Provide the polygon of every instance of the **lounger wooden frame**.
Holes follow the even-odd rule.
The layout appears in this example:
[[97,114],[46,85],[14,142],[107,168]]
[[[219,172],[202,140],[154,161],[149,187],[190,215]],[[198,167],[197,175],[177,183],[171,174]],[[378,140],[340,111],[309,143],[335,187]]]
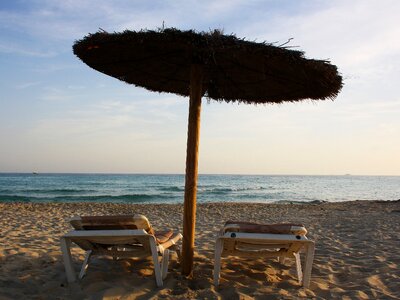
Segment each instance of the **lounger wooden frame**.
[[[230,231],[229,227],[225,227],[220,233],[216,240],[215,253],[214,276],[214,285],[218,287],[219,283],[221,266],[221,258],[224,256],[252,257],[259,258],[277,258],[282,262],[287,258],[295,258],[299,283],[308,288],[310,284],[311,273],[315,247],[314,242],[308,239],[304,235],[286,234],[256,233],[235,232],[238,227],[232,226],[234,230]],[[300,252],[303,248],[305,252],[305,257],[304,268],[302,268],[300,257]]]

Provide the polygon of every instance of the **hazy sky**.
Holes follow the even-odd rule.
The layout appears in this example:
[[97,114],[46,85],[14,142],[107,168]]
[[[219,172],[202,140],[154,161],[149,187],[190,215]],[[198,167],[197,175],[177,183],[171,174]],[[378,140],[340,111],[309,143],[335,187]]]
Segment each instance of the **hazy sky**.
[[325,174],[400,175],[400,1],[396,0],[339,0],[269,1],[239,0],[200,1],[180,0],[145,1],[79,0],[0,0],[0,172],[102,172],[125,173],[184,173],[187,129],[188,99],[169,94],[159,94],[129,85],[93,70],[72,54],[72,45],[74,41],[101,28],[109,32],[125,30],[155,29],[162,26],[203,31],[217,28],[250,40],[283,43],[292,38],[290,45],[299,47],[309,58],[328,59],[337,66],[344,79],[345,86],[335,101],[307,101],[277,105],[254,106],[203,101],[199,169],[200,173],[263,174]]

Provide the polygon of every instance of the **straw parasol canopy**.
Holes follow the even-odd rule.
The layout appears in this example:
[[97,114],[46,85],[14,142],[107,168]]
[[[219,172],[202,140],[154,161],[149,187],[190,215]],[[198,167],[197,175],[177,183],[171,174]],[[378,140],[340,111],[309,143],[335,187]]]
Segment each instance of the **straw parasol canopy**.
[[98,32],[85,37],[74,44],[73,51],[83,62],[98,71],[128,83],[145,88],[151,91],[172,93],[190,97],[185,187],[182,266],[183,274],[188,275],[192,274],[196,207],[196,197],[198,166],[198,151],[200,127],[201,100],[203,96],[219,101],[248,103],[252,104],[292,102],[307,99],[317,100],[334,99],[342,88],[342,79],[335,66],[326,61],[305,58],[303,52],[266,43],[258,43],[240,39],[233,35],[224,35],[218,30],[208,32],[182,31],[172,28],[155,31],[147,30],[116,33]]

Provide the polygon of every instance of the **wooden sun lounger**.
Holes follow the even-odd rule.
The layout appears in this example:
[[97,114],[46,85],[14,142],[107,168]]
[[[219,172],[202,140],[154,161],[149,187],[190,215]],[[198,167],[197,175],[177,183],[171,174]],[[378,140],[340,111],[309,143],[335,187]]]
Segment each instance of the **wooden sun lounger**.
[[[303,225],[297,224],[274,224],[270,225],[245,222],[228,221],[217,237],[215,249],[214,280],[214,285],[218,287],[219,283],[222,256],[231,256],[261,258],[277,258],[282,261],[286,258],[295,258],[299,283],[305,287],[309,287],[314,253],[314,242],[310,240],[305,236],[307,231]],[[300,258],[300,252],[303,248],[305,252],[305,257],[304,268],[302,268]]]
[[[77,278],[73,266],[70,248],[72,242],[86,251],[85,258],[78,279],[82,279],[85,274],[92,256],[97,255],[106,255],[111,256],[115,259],[125,257],[132,257],[151,256],[154,264],[154,270],[157,286],[161,287],[168,271],[169,250],[175,250],[180,259],[180,249],[176,244],[183,236],[179,233],[173,233],[172,231],[160,232],[154,232],[146,217],[141,215],[136,215],[132,216],[100,216],[76,217],[70,220],[71,224],[75,229],[64,235],[61,239],[61,248],[68,282],[74,282]],[[158,254],[161,254],[161,262],[160,264]]]

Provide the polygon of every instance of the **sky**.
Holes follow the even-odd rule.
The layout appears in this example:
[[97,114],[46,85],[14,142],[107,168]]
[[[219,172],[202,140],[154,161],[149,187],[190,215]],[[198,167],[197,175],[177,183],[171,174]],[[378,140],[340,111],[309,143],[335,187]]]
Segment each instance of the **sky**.
[[188,99],[171,94],[154,93],[122,82],[89,68],[71,53],[73,42],[101,29],[111,32],[169,27],[185,30],[208,31],[216,28],[248,40],[281,44],[292,38],[289,45],[304,51],[307,58],[326,59],[337,66],[344,79],[344,88],[334,101],[305,101],[275,105],[251,105],[202,100],[199,173],[216,174],[400,175],[400,17],[400,1],[396,0],[292,0],[227,0],[211,1],[174,0],[146,1],[124,0],[0,0],[0,172],[165,173],[185,173]]

